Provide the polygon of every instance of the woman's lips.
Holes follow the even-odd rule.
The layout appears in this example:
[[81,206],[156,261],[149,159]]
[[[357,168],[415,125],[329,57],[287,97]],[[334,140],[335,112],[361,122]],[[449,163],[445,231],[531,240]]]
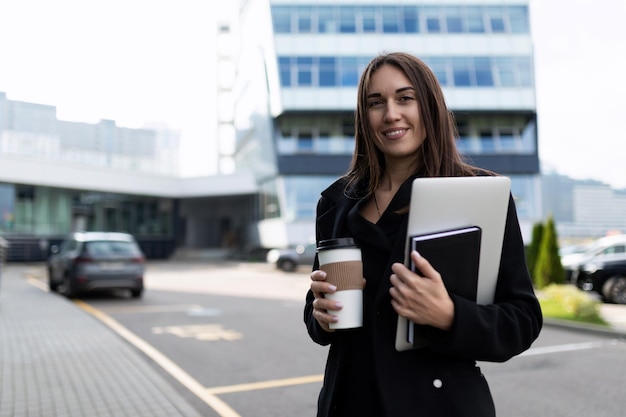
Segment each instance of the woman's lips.
[[393,128],[395,129],[390,129],[383,132],[385,137],[389,139],[396,139],[401,137],[409,130],[406,128]]

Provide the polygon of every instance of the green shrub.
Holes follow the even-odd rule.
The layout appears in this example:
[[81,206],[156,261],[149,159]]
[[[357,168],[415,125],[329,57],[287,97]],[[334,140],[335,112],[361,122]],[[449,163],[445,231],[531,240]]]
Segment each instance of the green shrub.
[[545,224],[542,235],[539,250],[533,272],[533,280],[536,287],[540,289],[552,283],[560,284],[565,281],[565,274],[558,251],[558,238],[556,229],[552,215],[550,216]]
[[601,303],[582,290],[572,285],[549,284],[542,290],[539,298],[544,316],[562,319],[598,324],[607,325],[606,321],[601,317],[600,310]]
[[539,222],[533,225],[532,234],[532,239],[527,249],[526,253],[526,257],[528,269],[531,275],[534,276],[534,273],[540,246],[543,233],[544,227],[543,223]]

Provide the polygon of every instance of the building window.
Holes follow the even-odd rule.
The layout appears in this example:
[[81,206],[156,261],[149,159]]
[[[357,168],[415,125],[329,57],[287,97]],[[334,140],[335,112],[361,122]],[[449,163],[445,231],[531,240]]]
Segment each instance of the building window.
[[401,19],[399,19],[398,14],[399,9],[396,7],[390,6],[392,7],[382,7],[382,19],[383,33],[400,33],[400,25]]
[[339,9],[340,20],[339,23],[339,33],[356,33],[356,26],[355,17],[356,19],[355,11],[355,7],[349,6],[344,6]]
[[[341,33],[345,34],[366,33],[420,33],[420,29],[425,33],[529,33],[528,14],[528,6],[444,6],[414,6],[392,5],[379,6],[363,5],[348,5],[323,6],[302,5],[298,6],[272,6],[272,15],[274,31],[278,34],[295,33]],[[420,15],[423,20],[420,25]]]
[[319,87],[333,87],[337,85],[336,76],[336,59],[332,57],[321,57],[319,60]]
[[277,33],[292,33],[291,24],[291,12],[290,7],[286,6],[274,6],[271,10],[272,19],[274,31]]
[[313,59],[310,57],[296,57],[297,67],[297,86],[313,86],[313,67],[312,69]]
[[361,10],[361,31],[364,33],[373,33],[377,32],[377,18],[378,14],[376,12],[376,8],[372,6],[363,6]]
[[[487,88],[500,87],[532,87],[533,83],[531,61],[530,57],[421,57],[434,72],[442,86]],[[278,62],[282,87],[354,87],[358,85],[359,77],[364,67],[371,57],[279,57]]]

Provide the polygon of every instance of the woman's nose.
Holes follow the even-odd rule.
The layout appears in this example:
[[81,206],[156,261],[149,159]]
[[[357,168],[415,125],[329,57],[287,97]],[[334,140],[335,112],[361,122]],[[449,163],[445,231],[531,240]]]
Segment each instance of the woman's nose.
[[395,103],[390,103],[385,107],[384,118],[386,122],[398,120],[400,117],[400,112]]

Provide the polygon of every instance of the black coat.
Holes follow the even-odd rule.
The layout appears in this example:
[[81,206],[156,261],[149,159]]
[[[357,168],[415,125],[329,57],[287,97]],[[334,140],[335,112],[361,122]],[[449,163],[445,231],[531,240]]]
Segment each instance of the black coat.
[[[488,384],[476,364],[476,360],[502,362],[526,350],[537,337],[542,325],[542,317],[525,261],[524,248],[513,199],[509,202],[498,282],[493,305],[481,305],[451,294],[455,309],[455,319],[450,331],[429,328],[429,347],[401,352],[395,351],[395,335],[398,316],[391,306],[389,293],[392,262],[404,262],[407,215],[394,215],[393,210],[408,205],[411,180],[402,185],[380,221],[382,231],[370,224],[371,229],[355,220],[360,199],[346,197],[343,182],[339,180],[323,192],[317,207],[316,230],[317,241],[356,234],[357,243],[368,251],[364,261],[364,274],[370,294],[364,298],[364,327],[357,330],[325,332],[312,316],[313,292],[307,294],[304,318],[310,336],[317,344],[330,345],[323,385],[318,402],[318,417],[357,417],[477,416],[495,416],[495,410]],[[350,392],[352,385],[363,391],[360,398],[377,397],[367,402],[366,410],[379,407],[378,411],[352,411],[360,401],[357,392]],[[313,270],[320,267],[316,259]],[[372,286],[370,279],[380,280]],[[336,411],[344,403],[343,412]],[[385,234],[391,238],[387,243]]]

